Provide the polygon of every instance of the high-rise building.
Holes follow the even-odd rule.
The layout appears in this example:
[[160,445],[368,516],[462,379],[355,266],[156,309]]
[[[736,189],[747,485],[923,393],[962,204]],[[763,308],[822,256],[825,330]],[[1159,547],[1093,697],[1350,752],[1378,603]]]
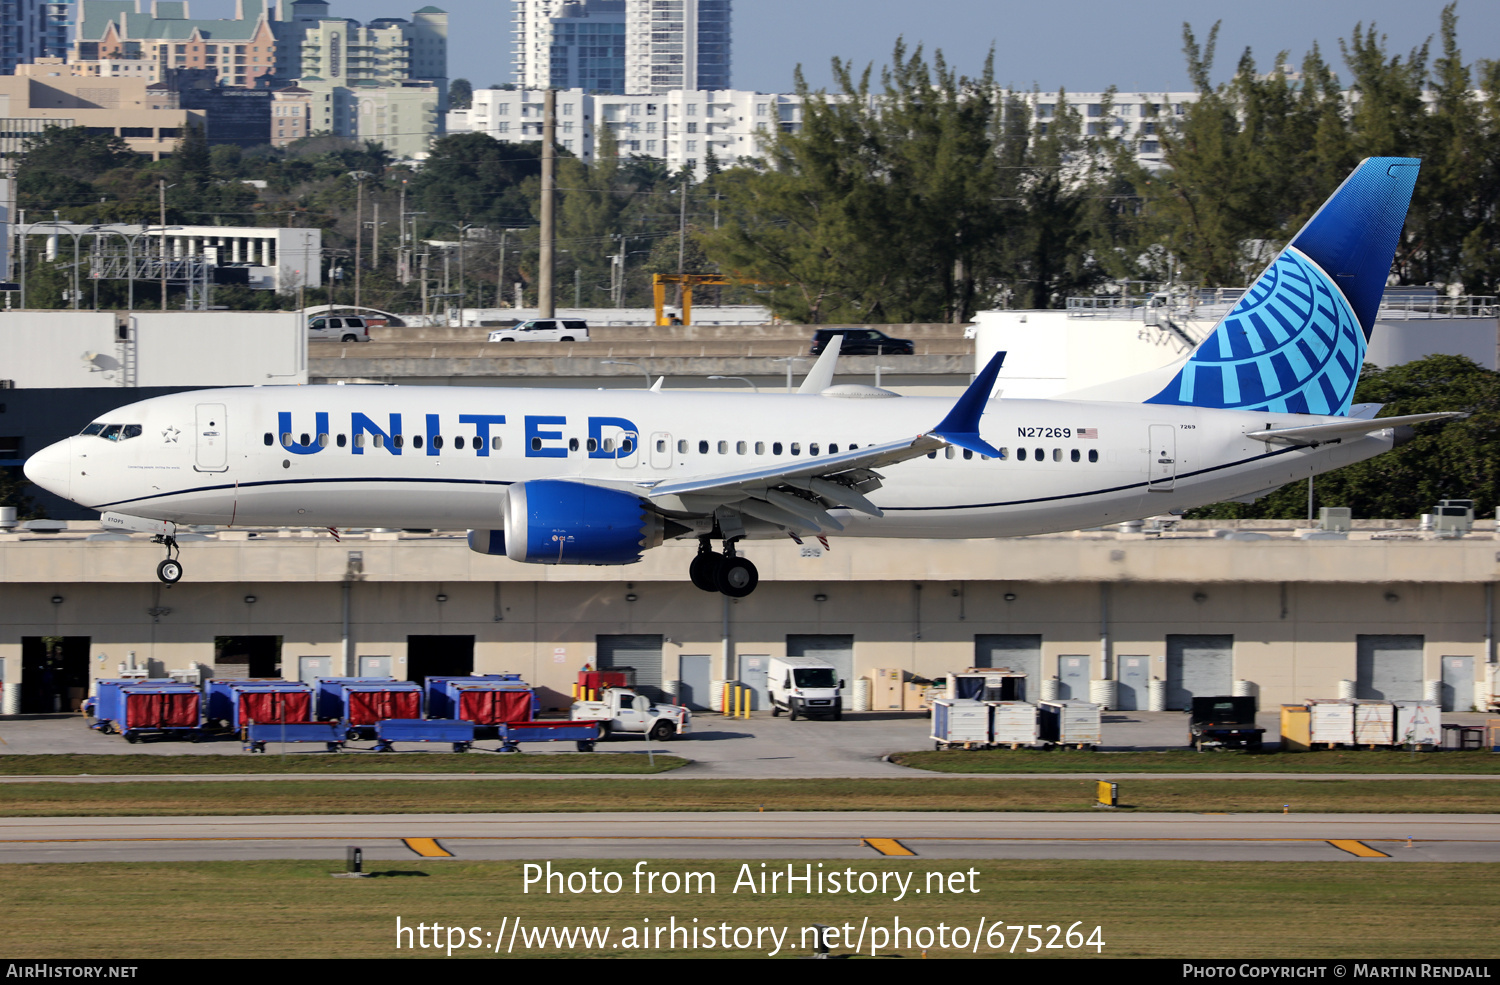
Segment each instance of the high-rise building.
[[516,0],[513,57],[516,81],[522,88],[577,88],[601,94],[658,94],[680,89],[725,89],[729,88],[731,0]]
[[13,75],[17,65],[39,58],[61,58],[67,55],[67,30],[69,26],[69,3],[44,0],[0,0],[0,75]]

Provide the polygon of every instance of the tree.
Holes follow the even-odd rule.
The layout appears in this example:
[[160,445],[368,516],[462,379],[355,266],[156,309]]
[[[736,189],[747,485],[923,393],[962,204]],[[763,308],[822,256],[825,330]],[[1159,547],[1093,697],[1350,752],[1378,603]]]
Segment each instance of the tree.
[[465,78],[456,78],[451,81],[449,89],[449,105],[451,109],[471,109],[473,89],[470,81]]

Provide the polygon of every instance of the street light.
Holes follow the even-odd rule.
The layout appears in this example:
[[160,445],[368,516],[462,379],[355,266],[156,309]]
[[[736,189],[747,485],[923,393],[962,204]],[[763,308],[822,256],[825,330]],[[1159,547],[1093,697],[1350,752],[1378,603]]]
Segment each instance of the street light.
[[361,309],[361,274],[362,252],[362,225],[363,181],[374,176],[371,172],[357,170],[346,173],[357,183],[357,203],[355,233],[355,276],[354,307],[357,311]]
[[[74,224],[66,224],[54,220],[30,223],[24,229],[25,235],[30,235],[31,231],[39,226],[49,226],[58,228],[74,237],[75,244],[73,270],[72,306],[75,311],[79,308],[78,299],[79,292],[78,277],[78,268],[80,264],[79,251],[80,236],[87,230],[74,231],[71,227]],[[25,267],[23,261],[22,268],[22,283],[21,294],[25,298]],[[23,260],[24,258],[24,239],[23,241]]]
[[641,366],[634,362],[615,360],[602,360],[601,365],[622,365],[632,367],[643,373],[648,390],[651,385],[651,381],[649,373]]
[[793,373],[793,364],[797,362],[805,362],[809,360],[801,357],[775,357],[770,361],[781,361],[786,363],[786,379],[787,377],[786,389],[788,393],[792,393]]
[[759,393],[758,387],[754,382],[747,378],[739,376],[711,375],[707,377],[710,380],[735,380],[743,382],[749,385],[757,393]]

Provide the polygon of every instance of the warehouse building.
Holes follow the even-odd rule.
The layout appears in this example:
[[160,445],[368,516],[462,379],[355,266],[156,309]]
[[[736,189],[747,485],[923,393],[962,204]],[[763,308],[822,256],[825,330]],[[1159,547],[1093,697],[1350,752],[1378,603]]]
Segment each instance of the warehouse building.
[[654,695],[708,707],[718,681],[742,680],[765,710],[765,669],[771,656],[808,653],[830,660],[849,683],[885,668],[928,679],[976,665],[1025,670],[1030,700],[1055,687],[1061,696],[1089,697],[1107,680],[1113,708],[1144,710],[1151,679],[1166,681],[1168,707],[1183,707],[1191,696],[1249,688],[1265,707],[1354,690],[1358,696],[1405,700],[1438,690],[1446,710],[1482,709],[1495,683],[1493,582],[1500,576],[1500,554],[1490,526],[1451,540],[1388,523],[1359,526],[1345,538],[1299,538],[1288,523],[1257,521],[1255,531],[1203,521],[1152,534],[1109,530],[1007,540],[937,541],[856,540],[747,543],[763,579],[754,595],[737,601],[698,591],[682,577],[695,544],[671,542],[630,567],[539,567],[470,552],[463,533],[374,531],[232,530],[182,536],[185,580],[169,588],[152,577],[162,549],[145,539],[81,524],[53,533],[34,527],[0,535],[0,649],[8,712],[68,709],[94,680],[133,665],[161,676],[180,670],[222,677],[384,674],[415,680],[433,674],[517,672],[541,688],[544,708],[564,706],[579,668],[633,667],[638,684]]

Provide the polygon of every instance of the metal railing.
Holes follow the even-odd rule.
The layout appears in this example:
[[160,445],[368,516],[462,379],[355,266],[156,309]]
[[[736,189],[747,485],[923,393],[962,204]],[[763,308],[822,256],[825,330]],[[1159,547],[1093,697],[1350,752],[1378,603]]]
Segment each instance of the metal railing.
[[[1183,295],[1149,295],[1142,297],[1105,296],[1069,297],[1064,301],[1068,317],[1135,320],[1154,325],[1161,314],[1195,319],[1223,316],[1246,291],[1242,288],[1228,288]],[[1500,318],[1500,298],[1492,296],[1418,296],[1403,294],[1388,294],[1382,298],[1378,318],[1387,321],[1425,319]]]

